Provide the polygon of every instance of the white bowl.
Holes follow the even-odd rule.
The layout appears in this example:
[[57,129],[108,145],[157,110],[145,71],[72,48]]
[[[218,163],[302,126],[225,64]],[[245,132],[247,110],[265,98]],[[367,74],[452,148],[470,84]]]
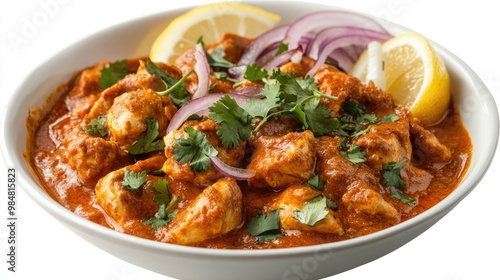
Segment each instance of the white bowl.
[[[481,80],[467,65],[454,55],[438,45],[434,45],[446,64],[451,78],[453,98],[458,105],[465,126],[469,132],[474,146],[470,167],[462,182],[454,192],[431,209],[412,219],[377,233],[349,240],[321,245],[284,249],[256,250],[219,250],[189,247],[155,242],[120,233],[98,225],[78,216],[52,200],[38,184],[23,156],[26,144],[26,127],[18,125],[18,120],[25,119],[29,110],[43,104],[48,94],[60,84],[68,80],[75,71],[91,65],[100,60],[115,60],[146,55],[152,42],[156,36],[171,19],[188,9],[180,9],[130,21],[102,31],[78,42],[34,69],[12,96],[2,120],[4,127],[5,142],[2,148],[10,167],[15,165],[21,187],[39,205],[63,224],[94,245],[128,262],[162,274],[181,279],[306,279],[316,279],[336,274],[366,263],[382,256],[405,244],[429,228],[452,209],[458,203],[477,185],[487,171],[497,146],[499,132],[498,113],[493,97]],[[316,10],[337,9],[331,6],[301,2],[276,3],[248,2],[282,15],[284,22],[289,22],[304,14]],[[383,21],[383,25],[393,34],[405,32],[406,28]],[[302,272],[296,275],[297,268]]]

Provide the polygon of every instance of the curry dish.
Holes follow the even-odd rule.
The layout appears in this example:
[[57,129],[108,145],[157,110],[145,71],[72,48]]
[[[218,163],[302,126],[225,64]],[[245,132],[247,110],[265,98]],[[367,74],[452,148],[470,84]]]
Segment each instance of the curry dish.
[[[192,101],[186,102],[198,88],[198,75],[190,72],[196,62],[194,49],[180,56],[174,65],[148,61],[147,57],[121,61],[127,73],[103,89],[101,77],[117,63],[103,61],[81,71],[52,95],[50,107],[32,113],[28,120],[29,140],[26,156],[44,189],[59,203],[78,215],[103,226],[125,233],[162,242],[212,248],[243,248],[248,249],[294,247],[344,240],[376,232],[407,220],[432,207],[455,189],[469,166],[472,144],[452,100],[445,118],[436,125],[425,127],[404,107],[396,106],[391,95],[329,65],[323,65],[313,77],[304,77],[313,62],[305,56],[300,63],[287,62],[264,79],[246,80],[236,85],[224,69],[211,67],[209,96],[222,95],[206,112],[184,119],[179,127],[169,128],[173,117]],[[208,54],[221,49],[225,60],[236,63],[251,40],[225,33],[221,41],[206,48]],[[161,94],[166,88],[162,75],[181,82],[176,94]],[[244,89],[258,93],[250,98]],[[234,103],[241,96],[246,102]],[[267,106],[263,113],[255,112]]]

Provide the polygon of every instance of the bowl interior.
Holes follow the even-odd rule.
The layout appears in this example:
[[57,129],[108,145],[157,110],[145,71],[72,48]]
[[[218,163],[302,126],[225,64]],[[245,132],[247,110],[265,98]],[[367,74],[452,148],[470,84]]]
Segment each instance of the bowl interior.
[[[47,211],[71,227],[86,233],[93,232],[98,236],[117,240],[137,246],[144,246],[156,250],[174,251],[185,254],[213,255],[237,257],[250,256],[265,256],[293,254],[305,254],[315,252],[319,247],[293,248],[289,250],[266,250],[266,252],[252,252],[235,250],[231,252],[188,248],[166,244],[160,244],[121,234],[96,225],[68,211],[50,198],[38,184],[25,160],[23,153],[26,149],[26,129],[24,122],[30,110],[42,106],[47,96],[60,84],[68,80],[75,72],[100,60],[115,60],[146,55],[153,40],[170,20],[188,9],[183,9],[161,13],[147,17],[133,20],[99,32],[69,47],[62,52],[44,62],[32,71],[18,88],[8,103],[7,109],[2,117],[4,138],[1,148],[8,166],[15,166],[19,174],[21,186],[31,198]],[[383,231],[353,240],[339,242],[320,247],[327,250],[349,248],[393,235],[402,234],[409,229],[428,220],[434,223],[472,190],[486,172],[494,155],[498,140],[498,112],[493,97],[479,77],[462,60],[435,43],[436,50],[444,60],[450,75],[452,88],[452,95],[459,108],[465,127],[469,132],[474,146],[472,160],[468,171],[459,187],[448,197],[430,210],[408,221]],[[310,11],[325,9],[338,9],[325,5],[297,2],[291,2],[284,7],[283,3],[263,2],[248,2],[282,15],[284,23],[289,22]],[[405,28],[388,22],[381,22],[392,33],[396,35],[409,30]],[[408,236],[403,244],[421,232],[416,232]]]

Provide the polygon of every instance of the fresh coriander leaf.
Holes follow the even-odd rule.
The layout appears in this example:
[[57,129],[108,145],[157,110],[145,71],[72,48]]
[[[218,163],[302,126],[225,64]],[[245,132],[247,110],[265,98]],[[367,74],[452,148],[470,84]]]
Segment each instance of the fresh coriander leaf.
[[[311,77],[300,77],[295,79],[297,82],[303,90],[307,91],[313,93],[311,92],[317,91],[318,85]],[[320,93],[321,95],[323,94],[321,93]]]
[[261,82],[262,81],[268,77],[269,73],[266,69],[262,69],[262,68],[255,64],[254,64],[247,66],[244,76],[245,79],[249,81]]
[[280,92],[280,84],[273,80],[273,81],[265,84],[262,90],[262,94],[265,98],[260,99],[254,98],[247,100],[243,106],[243,107],[251,116],[256,117],[261,117],[266,118],[271,110],[279,106],[280,104],[280,100],[279,96]]
[[245,110],[238,105],[236,101],[227,95],[224,95],[222,98],[209,107],[209,117],[219,125],[217,128],[217,134],[221,140],[222,145],[226,147],[233,148],[237,147],[240,143],[240,141],[244,141],[250,138],[252,129],[251,122],[252,118]]
[[103,91],[108,88],[115,84],[122,79],[127,75],[134,72],[126,68],[127,64],[127,60],[122,60],[111,63],[104,68],[100,70],[101,75],[98,82],[100,90]]
[[303,204],[302,210],[297,209],[293,211],[295,219],[302,223],[310,226],[314,226],[318,222],[326,218],[327,214],[329,213],[327,207],[327,201],[325,196],[320,195]]
[[134,191],[139,189],[147,180],[147,176],[146,171],[144,171],[137,173],[133,171],[131,171],[125,170],[124,175],[123,181],[122,182],[122,186],[126,188],[128,190]]
[[354,133],[352,134],[352,138],[356,138],[361,136],[369,132],[371,128],[367,127],[363,129],[359,129]]
[[108,135],[108,133],[106,129],[105,128],[106,118],[105,116],[101,116],[99,117],[91,120],[87,126],[81,128],[87,133],[93,135],[98,135],[102,137],[104,137]]
[[359,116],[365,113],[366,109],[360,104],[357,102],[353,100],[346,100],[342,105],[342,109],[348,114],[355,117]]
[[340,154],[345,158],[351,162],[355,164],[357,164],[362,163],[366,161],[366,155],[364,151],[360,147],[355,144],[352,144],[350,148],[346,151],[340,151]]
[[278,55],[288,50],[288,45],[284,43],[280,43],[280,46],[279,44],[278,49],[275,55],[277,56]]
[[326,201],[327,207],[333,210],[336,210],[337,208],[337,203],[334,201],[328,198],[326,198]]
[[165,175],[165,173],[162,169],[158,169],[160,170],[157,170],[149,172],[149,174],[156,176],[161,176]]
[[186,88],[186,84],[185,79],[194,71],[190,71],[184,76],[179,80],[176,79],[168,75],[160,68],[148,58],[147,62],[146,69],[151,75],[156,75],[164,84],[167,90],[163,91],[157,93],[163,95],[168,95],[176,107],[180,107],[190,100],[191,96],[189,92]]
[[308,179],[307,184],[308,185],[312,187],[317,190],[321,190],[320,191],[324,189],[324,185],[321,180],[320,181],[319,175],[313,175]]
[[203,37],[201,35],[198,39],[197,43],[201,44],[207,58],[207,59],[209,66],[217,68],[230,68],[234,66],[234,64],[230,62],[223,57],[223,47],[221,46],[215,48],[212,55],[209,54],[206,49],[203,41]]
[[270,212],[265,215],[264,214],[258,215],[250,221],[247,225],[247,230],[252,236],[257,237],[258,242],[261,243],[269,241],[277,238],[283,235],[280,229],[280,223],[279,214],[281,209],[277,209]]
[[166,212],[165,208],[167,207],[163,204],[159,207],[158,213],[163,213],[163,217],[162,217],[158,214],[154,217],[148,219],[144,219],[143,222],[145,224],[150,224],[152,225],[152,229],[156,231],[157,230],[162,227],[167,225],[177,214],[179,210],[176,210],[172,212]]
[[165,179],[160,179],[154,183],[154,189],[160,194],[155,195],[153,198],[157,204],[162,205],[160,204],[165,204],[165,205],[169,204],[171,199],[171,195],[168,186],[168,181]]
[[399,120],[400,119],[398,115],[394,114],[390,114],[385,116],[380,119],[380,122],[394,122]]
[[407,161],[408,160],[404,159],[398,162],[394,162],[386,163],[382,165],[382,169],[384,170],[383,177],[386,186],[392,188],[401,188],[405,186],[405,183],[401,175],[401,169],[406,163]]
[[356,117],[356,122],[362,124],[360,123],[374,124],[378,122],[378,121],[377,117],[373,114],[365,114],[367,113],[360,115],[357,119]]
[[181,164],[189,163],[189,167],[198,172],[204,172],[211,167],[210,157],[218,154],[217,150],[213,147],[207,139],[204,133],[192,127],[185,127],[184,131],[188,134],[188,138],[177,138],[174,142],[172,153],[176,161]]
[[329,135],[340,128],[340,123],[337,118],[331,117],[331,110],[324,105],[320,103],[314,110],[310,109],[303,110],[306,116],[306,121],[311,130],[315,136],[320,136]]
[[410,205],[411,206],[415,206],[416,204],[416,200],[403,193],[403,192],[399,190],[394,188],[390,188],[391,193],[391,197],[395,198],[406,204]]
[[203,120],[203,117],[196,114],[193,114],[189,116],[186,119],[186,121],[195,120],[199,121]]
[[146,122],[147,128],[132,145],[127,148],[130,154],[135,155],[143,154],[154,151],[161,150],[163,149],[165,145],[162,139],[157,140],[155,141],[159,133],[158,130],[158,121],[150,117],[146,117]]

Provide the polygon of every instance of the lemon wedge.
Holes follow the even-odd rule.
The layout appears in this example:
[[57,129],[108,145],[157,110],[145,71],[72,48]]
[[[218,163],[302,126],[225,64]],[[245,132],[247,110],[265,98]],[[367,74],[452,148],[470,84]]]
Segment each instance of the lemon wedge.
[[[443,62],[425,37],[415,32],[411,32],[396,36],[383,43],[381,47],[386,91],[393,96],[396,104],[408,107],[414,116],[420,119],[424,127],[438,123],[443,117],[447,111],[451,96],[450,91],[450,81],[448,73]],[[368,65],[370,60],[368,51],[364,51],[351,70],[351,74],[366,82]]]
[[153,43],[149,55],[151,60],[161,62],[172,64],[178,56],[195,46],[199,37],[203,35],[203,40],[205,44],[216,43],[220,39],[223,32],[228,32],[251,38],[253,38],[273,27],[281,20],[280,16],[260,8],[245,4],[232,2],[220,2],[196,7],[174,19],[160,34]]

